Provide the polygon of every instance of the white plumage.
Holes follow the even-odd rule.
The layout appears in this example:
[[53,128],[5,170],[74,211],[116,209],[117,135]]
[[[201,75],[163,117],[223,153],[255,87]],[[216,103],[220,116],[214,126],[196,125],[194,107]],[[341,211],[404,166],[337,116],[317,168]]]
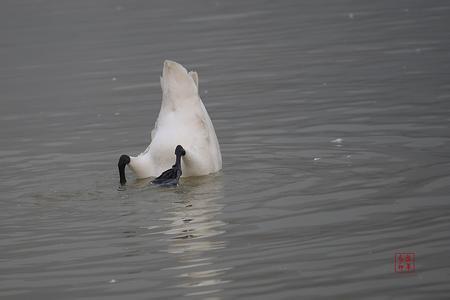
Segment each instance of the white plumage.
[[173,165],[175,160],[174,152],[177,145],[181,145],[187,153],[181,159],[182,176],[198,176],[218,172],[222,167],[222,159],[219,145],[213,125],[198,92],[198,76],[196,72],[189,72],[181,65],[175,62],[167,60],[164,63],[163,74],[161,78],[162,96],[161,108],[154,128],[151,133],[151,143],[144,152],[135,157],[130,156],[130,161],[128,165],[138,178],[144,178],[158,176]]

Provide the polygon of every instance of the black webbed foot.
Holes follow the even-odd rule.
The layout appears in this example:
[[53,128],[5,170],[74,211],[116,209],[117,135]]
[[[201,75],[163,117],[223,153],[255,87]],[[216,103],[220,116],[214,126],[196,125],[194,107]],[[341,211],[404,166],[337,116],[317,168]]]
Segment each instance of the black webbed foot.
[[182,174],[181,165],[181,156],[184,156],[186,152],[185,152],[184,148],[180,145],[178,145],[175,150],[176,160],[175,164],[172,167],[172,168],[165,171],[159,176],[152,181],[153,184],[155,184],[163,186],[175,186],[177,185]]
[[155,184],[163,186],[176,186],[182,173],[180,168],[176,168],[175,164],[171,169],[165,171],[159,176],[152,181],[153,184]]

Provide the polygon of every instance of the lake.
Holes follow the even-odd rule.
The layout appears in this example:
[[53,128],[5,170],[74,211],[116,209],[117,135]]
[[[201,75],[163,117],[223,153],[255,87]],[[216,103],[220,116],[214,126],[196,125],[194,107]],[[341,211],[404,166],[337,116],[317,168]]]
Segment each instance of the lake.
[[[0,13],[0,154],[1,170],[0,233],[0,299],[320,299],[446,299],[450,293],[450,129],[450,3],[446,1],[262,1],[136,1],[104,0],[94,1],[2,1]],[[216,129],[223,157],[223,170],[216,174],[195,178],[183,178],[177,188],[162,188],[151,185],[149,179],[136,181],[129,170],[127,187],[120,190],[117,163],[120,154],[138,154],[146,149],[162,101],[159,80],[164,59],[175,60],[198,72],[200,93]],[[413,253],[415,272],[399,272],[401,253]]]

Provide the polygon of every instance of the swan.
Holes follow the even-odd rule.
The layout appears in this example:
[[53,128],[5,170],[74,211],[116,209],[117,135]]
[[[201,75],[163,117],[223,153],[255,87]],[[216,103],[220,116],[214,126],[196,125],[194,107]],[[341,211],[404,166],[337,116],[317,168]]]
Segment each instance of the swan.
[[163,66],[163,71],[160,80],[162,91],[162,104],[154,128],[151,132],[151,142],[144,152],[136,156],[131,156],[124,154],[120,156],[118,164],[121,185],[126,184],[125,168],[127,164],[137,178],[157,177],[151,183],[167,186],[177,185],[181,176],[199,176],[217,172],[222,169],[222,158],[218,141],[212,122],[204,105],[199,95],[198,82],[198,74],[194,71],[188,72],[181,64],[165,59]]

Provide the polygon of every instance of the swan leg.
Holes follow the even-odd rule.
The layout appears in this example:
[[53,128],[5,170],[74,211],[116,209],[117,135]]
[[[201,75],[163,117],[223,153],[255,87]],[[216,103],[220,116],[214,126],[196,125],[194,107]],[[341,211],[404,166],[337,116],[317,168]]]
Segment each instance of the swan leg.
[[127,155],[122,155],[119,160],[118,165],[119,172],[120,178],[120,183],[121,185],[125,185],[127,181],[126,179],[125,172],[125,166],[129,164],[130,162],[130,157]]
[[186,153],[184,149],[181,145],[178,145],[175,150],[176,159],[175,163],[172,167],[172,168],[165,171],[159,176],[152,181],[153,184],[155,184],[163,186],[174,186],[178,185],[179,179],[180,178],[182,174],[181,165],[181,156],[184,156]]

